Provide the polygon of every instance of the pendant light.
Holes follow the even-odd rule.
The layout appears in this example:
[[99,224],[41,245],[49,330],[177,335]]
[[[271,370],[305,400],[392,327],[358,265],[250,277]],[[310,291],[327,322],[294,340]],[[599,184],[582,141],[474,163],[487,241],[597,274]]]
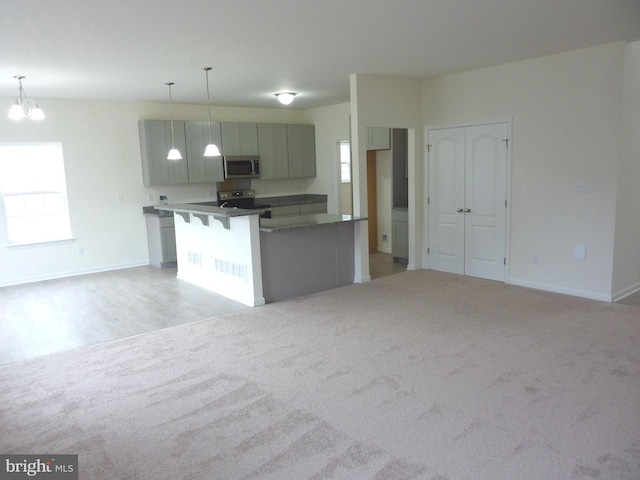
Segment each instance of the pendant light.
[[174,132],[173,115],[173,108],[171,90],[171,86],[175,83],[171,82],[164,83],[168,86],[169,90],[169,94],[171,109],[171,127],[172,147],[169,151],[167,158],[169,160],[181,160],[182,156],[179,150],[175,146]]
[[208,74],[212,67],[201,67],[205,72],[206,77],[207,91],[208,108],[209,124],[209,133],[210,135],[209,144],[206,146],[204,154],[205,157],[213,157],[220,156],[221,154],[217,146],[213,143],[212,136],[211,106],[209,86],[209,79]]
[[19,93],[14,104],[9,111],[8,117],[13,120],[21,120],[24,118],[29,118],[36,121],[44,119],[45,115],[38,105],[33,99],[27,98],[22,83],[24,76],[15,76],[13,77],[19,81]]

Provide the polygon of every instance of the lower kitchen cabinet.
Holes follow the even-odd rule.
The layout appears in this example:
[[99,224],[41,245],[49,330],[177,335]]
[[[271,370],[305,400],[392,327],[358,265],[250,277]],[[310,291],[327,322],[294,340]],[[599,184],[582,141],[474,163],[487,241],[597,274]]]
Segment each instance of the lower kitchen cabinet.
[[271,218],[277,218],[289,216],[299,216],[300,212],[299,205],[285,205],[287,206],[271,207]]
[[405,208],[392,208],[392,254],[395,261],[399,261],[405,264],[408,260],[409,254],[408,248],[409,246],[408,223],[408,210]]
[[315,202],[313,203],[306,203],[291,205],[276,206],[271,208],[271,218],[278,218],[290,216],[309,215],[327,213],[327,202]]
[[177,255],[175,233],[174,220],[173,216],[165,217],[148,214],[146,216],[148,244],[150,264],[159,268],[169,268],[177,266]]
[[327,202],[319,202],[315,203],[299,204],[300,214],[302,215],[327,213]]

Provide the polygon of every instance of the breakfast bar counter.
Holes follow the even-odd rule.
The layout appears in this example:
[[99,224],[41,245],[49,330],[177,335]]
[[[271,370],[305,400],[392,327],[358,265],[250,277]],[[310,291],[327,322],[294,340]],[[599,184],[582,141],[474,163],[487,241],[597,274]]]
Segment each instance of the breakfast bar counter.
[[270,219],[260,217],[260,245],[262,266],[263,292],[267,303],[306,295],[354,283],[355,264],[354,251],[354,223],[367,219],[345,215],[316,214]]

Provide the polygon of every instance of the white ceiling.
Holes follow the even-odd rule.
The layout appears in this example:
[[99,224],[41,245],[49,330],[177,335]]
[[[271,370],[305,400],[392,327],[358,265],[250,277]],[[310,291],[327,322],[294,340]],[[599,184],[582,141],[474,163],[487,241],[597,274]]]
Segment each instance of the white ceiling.
[[175,103],[206,104],[205,74],[200,67],[211,66],[210,79],[213,105],[276,107],[274,92],[287,89],[300,93],[290,108],[309,108],[349,101],[349,74],[358,73],[430,77],[578,49],[621,40],[640,40],[640,0],[225,0],[116,0],[106,1],[76,0],[14,0],[4,2],[0,22],[0,96],[17,96],[16,75],[25,75],[25,92],[43,104],[42,98],[62,98],[168,102],[167,81],[175,82],[172,93]]

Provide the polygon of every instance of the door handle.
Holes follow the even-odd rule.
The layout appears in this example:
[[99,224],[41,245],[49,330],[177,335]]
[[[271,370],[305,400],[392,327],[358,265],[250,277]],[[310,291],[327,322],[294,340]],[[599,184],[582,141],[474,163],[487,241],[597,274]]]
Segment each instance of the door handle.
[[471,209],[469,208],[465,208],[464,211],[466,213],[470,213],[471,211]]
[[458,213],[462,213],[463,211],[463,209],[462,208],[458,208],[457,211]]

